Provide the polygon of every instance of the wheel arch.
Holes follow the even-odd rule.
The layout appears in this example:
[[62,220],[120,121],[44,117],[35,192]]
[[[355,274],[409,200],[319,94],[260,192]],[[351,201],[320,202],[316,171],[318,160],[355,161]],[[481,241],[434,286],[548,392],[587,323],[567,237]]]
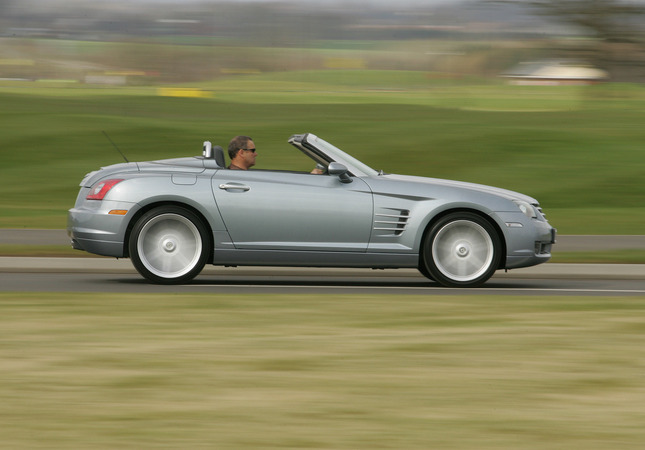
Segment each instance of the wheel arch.
[[148,204],[144,206],[135,213],[130,220],[127,226],[124,238],[123,249],[125,257],[130,257],[129,250],[129,242],[132,231],[139,218],[151,210],[163,206],[177,206],[185,209],[196,215],[202,223],[210,232],[211,245],[208,247],[209,254],[207,261],[212,262],[214,249],[213,240],[213,229],[210,223],[202,212],[189,204],[177,201],[161,201]]
[[497,222],[489,215],[475,208],[461,207],[444,209],[430,219],[424,228],[421,236],[419,250],[419,267],[422,267],[423,262],[425,243],[428,238],[428,231],[440,220],[447,215],[455,213],[470,213],[475,214],[485,220],[494,228],[498,235],[502,247],[500,261],[497,269],[501,269],[505,267],[506,263],[507,248],[505,235]]

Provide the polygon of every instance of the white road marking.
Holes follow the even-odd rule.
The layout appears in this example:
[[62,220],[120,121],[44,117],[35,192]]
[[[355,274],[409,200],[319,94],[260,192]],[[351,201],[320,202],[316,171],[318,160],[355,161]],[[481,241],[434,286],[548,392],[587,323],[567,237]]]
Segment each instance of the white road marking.
[[484,287],[476,288],[455,288],[436,286],[420,287],[408,286],[353,286],[347,285],[343,286],[333,285],[311,285],[305,284],[301,285],[279,284],[187,284],[181,286],[190,287],[200,287],[253,288],[292,289],[310,288],[315,289],[329,289],[362,290],[367,289],[390,290],[426,290],[431,291],[442,290],[454,292],[460,291],[471,292],[479,291],[500,292],[508,293],[511,292],[556,292],[579,293],[602,293],[645,294],[645,290],[636,290],[628,289],[624,290],[610,289],[587,289],[565,288],[488,288]]

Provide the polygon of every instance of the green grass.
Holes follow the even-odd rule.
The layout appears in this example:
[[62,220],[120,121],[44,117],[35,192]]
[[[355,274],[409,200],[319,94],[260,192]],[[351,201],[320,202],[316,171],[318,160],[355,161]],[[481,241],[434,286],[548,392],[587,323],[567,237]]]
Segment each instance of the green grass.
[[0,298],[0,368],[4,377],[0,387],[0,440],[6,448],[183,448],[468,449],[641,448],[644,437],[645,386],[642,375],[645,353],[642,343],[645,297],[552,297],[372,296],[212,295],[177,295],[1,293]]
[[632,249],[632,250],[595,251],[565,252],[558,252],[556,247],[553,257],[549,262],[558,263],[577,263],[600,264],[645,264],[645,251]]
[[5,257],[99,257],[89,253],[72,249],[71,245],[29,245],[7,244],[0,244],[0,256]]
[[375,168],[391,172],[470,181],[516,190],[539,198],[549,218],[562,234],[642,234],[645,212],[642,206],[645,190],[642,144],[645,140],[642,118],[645,110],[645,89],[638,86],[618,85],[583,87],[517,87],[484,80],[437,80],[422,72],[382,71],[327,71],[280,72],[236,77],[195,86],[214,92],[213,99],[158,98],[156,89],[148,87],[108,88],[8,83],[0,84],[0,130],[3,142],[0,151],[1,228],[65,228],[67,209],[73,205],[78,183],[85,173],[122,160],[101,132],[105,130],[132,161],[199,155],[203,139],[225,145],[236,133],[254,136],[259,149],[258,168],[289,168],[295,154],[285,141],[291,134],[311,131],[342,147]]

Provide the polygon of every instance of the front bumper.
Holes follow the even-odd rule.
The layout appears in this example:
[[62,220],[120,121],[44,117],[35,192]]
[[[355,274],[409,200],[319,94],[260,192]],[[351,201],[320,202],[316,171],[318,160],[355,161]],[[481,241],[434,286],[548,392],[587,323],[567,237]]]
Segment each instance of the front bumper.
[[[534,266],[548,261],[551,257],[552,246],[556,243],[557,231],[547,221],[532,219],[527,219],[521,215],[513,214],[512,216],[502,217],[504,221],[506,242],[507,246],[506,261],[503,269],[511,269]],[[521,223],[522,226],[513,226]]]

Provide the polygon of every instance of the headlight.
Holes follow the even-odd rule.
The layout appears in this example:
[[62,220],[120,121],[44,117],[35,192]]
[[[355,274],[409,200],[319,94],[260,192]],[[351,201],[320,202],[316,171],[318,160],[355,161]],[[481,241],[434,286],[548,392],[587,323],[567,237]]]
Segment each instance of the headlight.
[[535,208],[529,203],[525,201],[519,200],[513,200],[513,201],[518,207],[527,217],[532,218],[537,218],[537,214]]

